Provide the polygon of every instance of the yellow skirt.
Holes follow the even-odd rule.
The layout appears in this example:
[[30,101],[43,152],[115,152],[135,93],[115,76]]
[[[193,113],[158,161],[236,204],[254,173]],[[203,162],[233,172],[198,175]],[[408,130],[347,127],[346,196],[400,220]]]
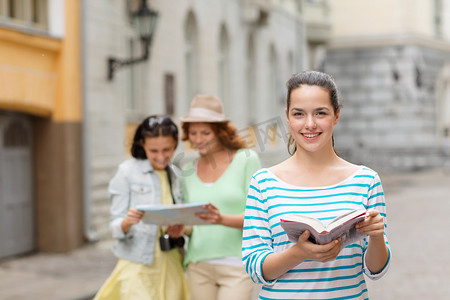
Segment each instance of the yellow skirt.
[[169,251],[155,253],[155,258],[152,266],[136,263],[121,259],[119,259],[115,268],[110,276],[96,295],[94,300],[132,300],[136,299],[155,300],[189,300],[190,298],[182,264],[182,257],[176,248]]

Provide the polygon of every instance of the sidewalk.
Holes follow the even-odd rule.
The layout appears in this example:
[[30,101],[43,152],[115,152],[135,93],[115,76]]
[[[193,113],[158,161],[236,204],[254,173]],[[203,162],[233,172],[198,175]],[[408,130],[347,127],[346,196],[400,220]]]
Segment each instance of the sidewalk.
[[[397,300],[448,299],[450,294],[450,242],[447,229],[450,224],[448,213],[450,209],[450,173],[438,169],[415,173],[393,174],[382,174],[381,177],[387,200],[388,224],[388,234],[392,252],[392,260],[389,272],[380,281],[367,281],[371,300]],[[87,245],[68,254],[36,254],[10,259],[0,260],[0,300],[54,300],[80,300],[91,299],[97,290],[109,275],[116,263],[116,259],[111,252],[112,241],[105,241]]]
[[377,281],[368,281],[368,289],[371,300],[397,300],[446,299],[450,299],[450,243],[448,229],[450,225],[450,169],[445,170],[434,170],[417,173],[381,175],[386,196],[388,219],[388,235],[392,253],[392,259],[390,269],[384,277]]
[[110,274],[114,267],[117,260],[111,253],[112,240],[86,245],[67,254],[44,254],[42,253],[10,259],[0,260],[0,300],[77,300],[92,299],[96,292]]

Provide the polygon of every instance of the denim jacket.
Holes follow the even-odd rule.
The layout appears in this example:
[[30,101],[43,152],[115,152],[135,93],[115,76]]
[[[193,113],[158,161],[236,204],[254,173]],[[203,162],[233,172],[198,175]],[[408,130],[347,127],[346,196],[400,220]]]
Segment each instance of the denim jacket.
[[[111,216],[110,227],[112,231],[113,238],[117,239],[116,243],[113,248],[113,252],[116,257],[139,263],[150,265],[153,263],[154,249],[156,241],[158,226],[149,224],[140,223],[133,225],[127,233],[122,232],[121,224],[127,214],[129,208],[134,207],[138,204],[161,204],[161,187],[159,178],[149,161],[145,160],[132,158],[123,162],[119,166],[118,171],[111,180],[109,186],[109,191],[111,206],[110,210]],[[182,185],[180,171],[176,166],[169,164],[167,170],[171,179],[172,193],[175,203],[183,203],[183,198]]]

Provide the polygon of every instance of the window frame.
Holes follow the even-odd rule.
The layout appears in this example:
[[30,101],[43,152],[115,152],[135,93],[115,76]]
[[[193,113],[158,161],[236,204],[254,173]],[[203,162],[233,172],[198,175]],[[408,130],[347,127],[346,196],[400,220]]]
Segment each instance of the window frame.
[[[49,26],[49,0],[0,0],[0,26],[8,27],[24,31],[33,32],[43,34],[48,34],[50,29]],[[16,14],[11,10],[16,10]]]

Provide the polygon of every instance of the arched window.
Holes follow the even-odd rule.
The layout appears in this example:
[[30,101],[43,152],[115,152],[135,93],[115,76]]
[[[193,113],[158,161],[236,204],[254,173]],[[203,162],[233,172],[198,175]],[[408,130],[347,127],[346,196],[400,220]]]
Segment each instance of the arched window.
[[[282,74],[283,74],[282,79],[279,84],[283,84],[294,74],[299,72],[295,64],[295,60],[294,55],[292,51],[287,52],[286,61],[286,65],[284,69],[283,67]],[[284,85],[279,87],[280,91],[279,98],[279,102],[280,106],[284,108],[286,104],[286,88]]]
[[269,52],[269,64],[270,68],[268,85],[270,90],[269,93],[270,98],[269,103],[270,112],[278,112],[278,104],[280,100],[280,91],[282,91],[282,86],[280,82],[280,76],[278,59],[274,45],[271,45]]
[[257,122],[258,110],[256,99],[256,66],[257,68],[256,61],[256,51],[254,37],[253,32],[248,36],[247,43],[247,52],[246,77],[247,85],[246,83],[247,93],[247,103],[248,105],[247,110],[250,124],[253,124]]
[[289,51],[287,59],[287,63],[288,63],[287,67],[287,71],[288,73],[286,78],[289,78],[294,74],[298,72],[296,69],[295,61],[293,52],[291,51]]
[[224,104],[225,111],[230,105],[225,104],[229,101],[229,94],[230,88],[229,84],[230,70],[229,71],[230,65],[230,45],[228,33],[225,25],[222,25],[220,32],[218,58],[218,68],[219,74],[218,78],[219,82],[218,87],[219,85],[219,96],[222,100]]
[[198,37],[198,32],[197,23],[194,14],[191,12],[189,12],[185,24],[185,73],[186,99],[187,107],[185,107],[184,111],[188,110],[190,102],[198,91]]
[[434,0],[434,32],[436,37],[438,38],[442,38],[443,24],[443,10],[443,5],[442,0]]
[[[276,53],[275,46],[271,44],[269,51],[269,64],[270,68],[269,71],[268,84],[269,90],[268,113],[268,117],[273,120],[280,111],[280,100],[282,96],[284,89],[281,83],[280,74],[281,76],[278,58]],[[273,122],[268,128],[270,129],[267,134],[268,138],[269,145],[276,145],[278,142],[278,127],[277,122]]]

